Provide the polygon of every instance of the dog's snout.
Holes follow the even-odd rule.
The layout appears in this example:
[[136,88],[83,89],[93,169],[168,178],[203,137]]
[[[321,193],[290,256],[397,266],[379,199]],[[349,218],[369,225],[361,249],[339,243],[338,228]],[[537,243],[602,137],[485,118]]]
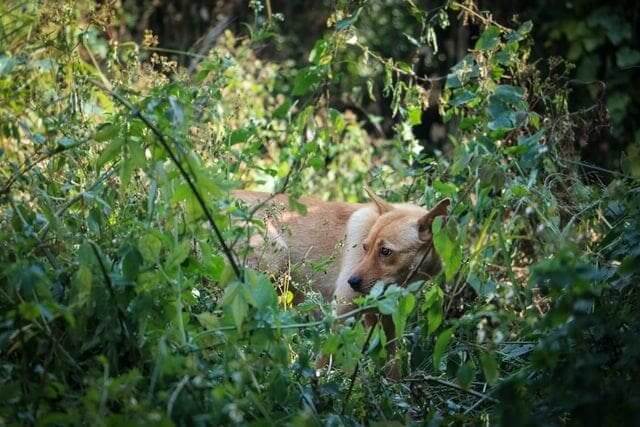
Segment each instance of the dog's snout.
[[362,284],[362,277],[357,275],[353,275],[347,281],[353,290],[359,291]]

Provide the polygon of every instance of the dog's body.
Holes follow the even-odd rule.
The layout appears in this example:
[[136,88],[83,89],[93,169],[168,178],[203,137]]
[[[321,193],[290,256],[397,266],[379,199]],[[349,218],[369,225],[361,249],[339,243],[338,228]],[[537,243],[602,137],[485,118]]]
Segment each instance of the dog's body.
[[[338,313],[342,314],[353,308],[353,299],[360,294],[367,294],[377,281],[402,284],[411,273],[415,279],[426,279],[440,271],[440,261],[433,248],[431,237],[431,223],[436,216],[445,215],[450,201],[442,201],[430,210],[411,204],[390,204],[370,193],[374,203],[364,204],[352,204],[336,202],[327,202],[312,198],[303,197],[299,201],[306,206],[307,211],[305,215],[288,210],[288,198],[282,194],[272,197],[266,193],[246,191],[235,191],[234,196],[252,206],[262,205],[258,211],[265,224],[266,232],[261,236],[255,235],[249,245],[253,247],[251,261],[252,267],[275,273],[285,272],[296,266],[294,280],[299,283],[307,282],[328,300],[335,298],[338,304]],[[383,324],[388,340],[393,340],[393,326],[389,318],[383,318]],[[326,265],[325,269],[313,268],[314,264]]]

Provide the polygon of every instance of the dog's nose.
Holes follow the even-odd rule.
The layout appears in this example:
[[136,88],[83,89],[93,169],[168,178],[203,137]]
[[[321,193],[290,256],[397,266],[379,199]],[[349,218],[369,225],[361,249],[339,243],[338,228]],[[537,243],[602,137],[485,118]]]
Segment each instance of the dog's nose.
[[360,288],[362,284],[362,277],[356,275],[352,275],[347,281],[353,290],[359,291]]

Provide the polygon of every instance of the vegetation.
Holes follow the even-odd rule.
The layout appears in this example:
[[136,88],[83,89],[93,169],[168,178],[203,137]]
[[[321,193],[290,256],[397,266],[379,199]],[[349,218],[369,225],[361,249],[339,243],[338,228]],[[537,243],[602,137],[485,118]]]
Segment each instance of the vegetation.
[[[329,11],[324,28],[304,56],[287,58],[288,23],[269,2],[252,1],[244,30],[220,32],[209,50],[167,51],[150,30],[136,43],[116,31],[135,14],[113,2],[8,0],[0,8],[0,425],[273,425],[406,425],[623,425],[640,423],[640,292],[640,186],[638,112],[631,73],[640,61],[633,29],[612,5],[593,12],[591,20],[545,29],[546,38],[557,47],[569,39],[568,57],[538,57],[535,21],[497,20],[470,1],[452,1],[427,8],[413,1],[362,2],[339,0]],[[291,208],[304,213],[301,194],[354,202],[365,200],[364,183],[392,202],[410,201],[427,206],[446,196],[454,201],[448,222],[434,224],[435,244],[445,267],[431,282],[376,288],[358,304],[393,316],[398,330],[403,379],[396,382],[384,378],[385,338],[378,326],[370,336],[359,317],[341,318],[304,283],[294,284],[307,292],[305,303],[291,306],[290,274],[274,277],[246,268],[247,240],[264,228],[255,213],[230,195],[233,188],[254,188],[288,194]],[[436,76],[405,56],[427,51],[435,62],[454,28],[468,28],[473,40],[455,64]],[[612,42],[615,54],[603,83],[588,81],[598,74],[588,58]],[[420,135],[434,109],[447,136],[441,143]],[[615,155],[592,164],[584,146],[610,141]],[[313,363],[320,351],[335,355],[330,371],[317,378]],[[389,9],[399,17],[391,23],[384,18]],[[262,56],[265,46],[280,52]],[[611,79],[613,96],[604,96]],[[390,54],[394,45],[404,58]],[[331,259],[313,266],[323,270]]]

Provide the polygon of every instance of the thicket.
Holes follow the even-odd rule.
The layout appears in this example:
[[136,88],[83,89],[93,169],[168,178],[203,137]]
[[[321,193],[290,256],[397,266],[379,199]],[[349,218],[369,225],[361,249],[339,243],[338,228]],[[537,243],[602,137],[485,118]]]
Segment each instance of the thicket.
[[[637,283],[640,271],[640,173],[634,160],[638,144],[630,142],[620,170],[596,169],[579,158],[579,137],[589,123],[608,126],[606,103],[569,110],[575,80],[568,78],[572,65],[561,58],[531,60],[531,21],[505,27],[467,2],[451,2],[430,11],[409,1],[397,4],[413,17],[413,31],[396,35],[419,49],[425,45],[438,52],[438,32],[452,25],[479,24],[483,30],[465,57],[446,74],[435,78],[419,76],[412,65],[380,54],[368,42],[371,3],[339,1],[302,68],[289,61],[266,61],[255,53],[278,34],[279,20],[259,2],[252,2],[254,17],[243,37],[224,32],[210,52],[190,54],[195,64],[190,70],[165,57],[151,32],[139,43],[115,39],[111,30],[120,11],[111,4],[88,1],[7,1],[0,9],[0,423],[49,425],[236,424],[340,425],[383,424],[619,425],[640,423],[640,304]],[[430,205],[443,196],[453,199],[451,218],[435,234],[435,243],[444,263],[443,272],[430,282],[376,289],[359,303],[393,315],[398,330],[403,378],[395,383],[383,377],[385,335],[376,329],[371,338],[359,318],[340,319],[309,289],[305,303],[292,307],[287,289],[291,275],[274,277],[246,268],[246,241],[263,227],[252,211],[231,197],[231,188],[259,188],[288,194],[291,208],[303,212],[302,194],[349,201],[363,201],[365,183],[390,200]],[[332,103],[348,83],[350,100],[385,96],[394,125],[392,138],[371,131],[379,117],[361,117]],[[433,87],[443,88],[436,102],[447,124],[448,142],[444,150],[425,151],[412,132],[433,100]],[[335,355],[330,372],[316,378],[314,360],[321,351]],[[320,271],[333,259],[314,263]]]

